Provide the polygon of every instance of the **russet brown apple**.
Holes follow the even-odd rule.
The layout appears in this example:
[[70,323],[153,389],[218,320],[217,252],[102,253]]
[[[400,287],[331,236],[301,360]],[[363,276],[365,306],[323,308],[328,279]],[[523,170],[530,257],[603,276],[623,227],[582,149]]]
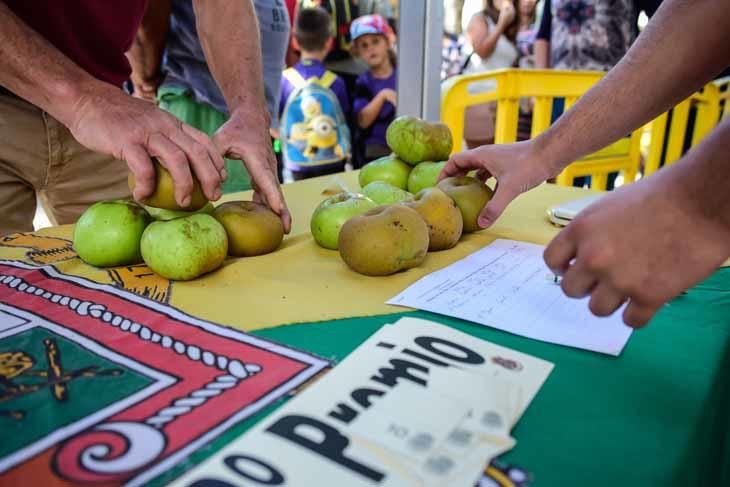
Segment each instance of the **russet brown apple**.
[[429,229],[429,250],[434,251],[450,249],[457,244],[462,234],[463,222],[461,213],[455,202],[439,188],[427,188],[420,191],[413,202],[402,203],[416,210],[425,221]]
[[345,223],[340,231],[338,245],[340,254],[343,260],[350,268],[359,273],[371,276],[381,276],[388,275],[420,265],[426,257],[429,245],[429,232],[425,221],[414,209],[401,205],[379,206],[363,214],[352,218]]

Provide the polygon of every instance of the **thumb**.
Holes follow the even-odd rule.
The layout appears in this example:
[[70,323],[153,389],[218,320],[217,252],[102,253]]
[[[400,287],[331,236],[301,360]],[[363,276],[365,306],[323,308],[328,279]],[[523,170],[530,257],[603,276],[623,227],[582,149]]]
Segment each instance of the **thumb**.
[[214,146],[222,158],[240,159],[240,157],[236,157],[235,151],[231,139],[228,135],[228,131],[225,123],[212,135],[211,140]]
[[510,202],[516,197],[518,193],[510,190],[502,186],[498,185],[495,193],[493,197],[485,206],[482,210],[478,218],[478,223],[481,228],[487,228],[494,224]]

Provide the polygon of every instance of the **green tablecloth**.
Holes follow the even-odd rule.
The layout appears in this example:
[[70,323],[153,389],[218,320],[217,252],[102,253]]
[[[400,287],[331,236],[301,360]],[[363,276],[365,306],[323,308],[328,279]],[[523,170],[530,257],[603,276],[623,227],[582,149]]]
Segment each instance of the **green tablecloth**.
[[[518,445],[501,459],[531,472],[536,486],[669,486],[730,485],[730,428],[728,422],[730,410],[730,357],[728,348],[730,332],[730,269],[722,269],[709,279],[665,307],[647,327],[634,333],[621,356],[615,357],[534,341],[497,330],[425,312],[415,312],[411,315],[439,322],[470,334],[553,362],[556,367],[512,433]],[[254,334],[306,350],[337,361],[342,359],[382,325],[409,313],[285,326],[258,331]],[[208,456],[272,411],[277,404],[234,428],[164,476],[155,480],[152,485],[161,485]]]

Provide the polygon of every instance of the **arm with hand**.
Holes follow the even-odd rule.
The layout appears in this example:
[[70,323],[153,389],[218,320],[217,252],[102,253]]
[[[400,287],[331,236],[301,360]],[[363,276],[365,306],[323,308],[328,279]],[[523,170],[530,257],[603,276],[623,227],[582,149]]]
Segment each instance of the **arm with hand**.
[[158,88],[162,80],[161,63],[166,39],[170,25],[171,0],[153,0],[148,3],[146,12],[130,49],[126,54],[132,68],[131,80],[134,88],[133,96],[151,101],[155,100]]
[[[442,172],[442,177],[464,174],[474,168],[482,178],[493,176],[498,180],[499,186],[495,196],[482,212],[479,225],[490,226],[517,195],[558,174],[565,166],[585,155],[604,147],[659,115],[698,89],[730,62],[726,47],[730,42],[730,3],[722,0],[667,0],[623,59],[548,130],[533,140],[510,145],[486,146],[454,155]],[[652,73],[649,80],[645,74]]]
[[223,161],[206,135],[183,124],[151,104],[128,96],[119,88],[96,79],[77,65],[15,15],[4,2],[0,2],[0,84],[16,94],[47,112],[69,128],[74,137],[86,148],[124,160],[135,175],[136,182],[134,197],[141,200],[154,190],[155,174],[150,156],[159,157],[170,172],[175,184],[175,197],[180,206],[188,206],[193,185],[191,171],[198,175],[207,198],[216,199],[220,196],[220,172],[223,168]]
[[276,161],[271,146],[269,130],[270,122],[264,94],[261,49],[256,14],[251,0],[232,1],[226,0],[195,0],[194,5],[198,34],[210,69],[223,94],[230,113],[230,119],[214,134],[213,141],[224,155],[244,161],[252,179],[256,199],[260,199],[281,217],[286,231],[290,230],[291,218],[277,179]]
[[500,38],[515,17],[515,10],[511,3],[503,3],[502,9],[499,17],[494,29],[490,29],[486,21],[481,13],[475,14],[470,20],[467,30],[466,35],[472,46],[475,53],[483,59],[490,57],[494,51]]
[[623,317],[626,324],[636,327],[645,325],[663,304],[712,274],[730,255],[730,203],[726,190],[730,183],[730,119],[727,119],[681,160],[649,177],[615,190],[585,210],[552,241],[545,251],[545,262],[555,273],[563,276],[561,287],[568,296],[579,298],[590,295],[589,307],[595,315],[604,316],[611,314],[628,301]]
[[377,119],[385,103],[389,102],[395,106],[397,96],[394,90],[390,89],[382,89],[358,114],[357,121],[360,128],[366,129],[373,125]]

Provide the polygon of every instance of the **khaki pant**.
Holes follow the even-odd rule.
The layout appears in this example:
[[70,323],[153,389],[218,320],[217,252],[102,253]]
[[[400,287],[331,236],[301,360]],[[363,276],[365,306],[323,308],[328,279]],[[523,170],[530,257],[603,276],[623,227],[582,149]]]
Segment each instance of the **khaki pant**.
[[37,193],[52,224],[74,223],[88,206],[100,200],[126,198],[130,195],[126,180],[127,168],[125,163],[111,157],[90,151],[77,142],[66,127],[49,115],[26,101],[0,93],[0,235],[11,232],[33,231],[32,223],[36,208]]

